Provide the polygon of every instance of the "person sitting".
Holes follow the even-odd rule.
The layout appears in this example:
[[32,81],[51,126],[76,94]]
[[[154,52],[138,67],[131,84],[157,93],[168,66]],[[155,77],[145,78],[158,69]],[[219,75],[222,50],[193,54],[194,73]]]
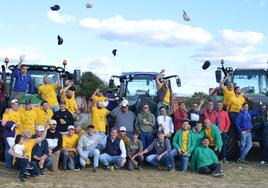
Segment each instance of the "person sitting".
[[141,169],[141,164],[144,159],[144,157],[139,155],[139,153],[143,151],[143,143],[138,139],[139,135],[139,132],[136,130],[135,129],[132,133],[132,139],[127,143],[127,147],[126,148],[128,160],[127,161],[127,168],[129,171],[133,171],[135,169],[133,168]]
[[164,134],[165,137],[170,138],[171,138],[173,133],[174,133],[174,125],[171,117],[167,115],[165,107],[160,107],[159,112],[160,110],[160,116],[157,117],[157,122],[159,129],[163,130]]
[[[32,150],[32,163],[36,163],[35,164],[38,168],[40,176],[41,175],[45,175],[44,169],[45,170],[50,167],[52,163],[52,159],[49,155],[49,149],[47,140],[43,139],[45,140],[43,140],[35,145]],[[37,137],[41,138],[43,136],[44,132],[44,127],[39,125],[36,128],[37,133]]]
[[205,134],[202,123],[201,122],[197,122],[194,128],[192,129],[195,137],[195,140],[196,146],[201,146],[202,144],[202,139],[204,138]]
[[221,166],[217,157],[213,150],[209,148],[209,139],[208,137],[204,137],[202,140],[202,145],[197,147],[194,151],[192,155],[191,163],[191,167],[192,171],[198,171],[198,173],[205,174],[211,174],[215,177],[222,177],[226,175],[221,171]]
[[160,168],[160,165],[161,163],[167,166],[169,171],[174,171],[173,166],[175,165],[170,163],[172,163],[171,157],[169,154],[170,150],[171,152],[171,147],[170,140],[167,138],[165,138],[163,130],[158,130],[157,133],[157,138],[153,140],[153,141],[146,149],[139,153],[139,156],[142,156],[147,153],[153,150],[157,153],[149,155],[146,157],[146,161],[155,167]]
[[104,142],[104,149],[105,147],[104,153],[100,155],[100,160],[104,166],[105,171],[110,169],[110,164],[114,163],[114,165],[115,169],[119,169],[123,167],[125,165],[126,161],[126,152],[125,145],[123,141],[123,140],[118,137],[118,133],[117,128],[115,128],[115,127],[111,129],[110,136],[107,137],[106,142],[105,144]]
[[75,134],[79,136],[79,139],[84,133],[85,135],[85,131],[83,130],[82,129],[80,125],[81,124],[75,123]]
[[[175,136],[173,138],[173,149],[170,154],[171,156],[171,158],[173,161],[175,156],[179,156],[181,158],[180,165],[180,170],[183,171],[187,171],[188,163],[190,157],[192,153],[196,146],[195,142],[195,138],[194,134],[191,130],[190,127],[189,120],[184,120],[182,125],[182,129],[176,132]],[[175,164],[175,162],[172,162],[172,164]],[[173,169],[175,169],[175,166],[173,166]]]
[[68,133],[67,135],[63,135],[62,139],[63,139],[62,147],[63,161],[63,169],[66,170],[79,170],[78,164],[79,162],[77,149],[76,148],[79,138],[74,132],[75,132],[75,129],[73,125],[69,125],[68,128]]
[[50,128],[47,132],[46,139],[48,143],[49,149],[49,153],[48,155],[52,158],[52,162],[51,169],[52,171],[56,171],[58,170],[58,166],[60,154],[60,150],[62,146],[62,135],[56,130],[57,124],[56,120],[53,119],[49,121],[49,124]]
[[122,127],[124,126],[120,127],[119,132],[119,133],[118,137],[122,139],[125,145],[125,147],[130,140],[126,135],[126,127]]
[[87,128],[87,133],[83,134],[80,138],[78,142],[77,149],[78,152],[80,157],[80,163],[82,167],[84,167],[88,164],[90,164],[90,162],[89,158],[93,157],[93,162],[94,160],[93,167],[93,172],[96,172],[99,165],[99,161],[100,153],[99,147],[101,146],[102,142],[102,141],[101,137],[97,134],[95,134],[94,126],[93,125],[89,125]]

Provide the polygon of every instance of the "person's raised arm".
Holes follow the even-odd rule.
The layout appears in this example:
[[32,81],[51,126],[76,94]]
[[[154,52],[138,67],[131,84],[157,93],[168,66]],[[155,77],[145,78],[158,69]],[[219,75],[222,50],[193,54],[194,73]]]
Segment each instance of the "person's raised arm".
[[60,74],[58,72],[57,77],[57,88],[60,88],[61,87],[61,83]]
[[223,88],[225,83],[229,78],[227,75],[220,83],[219,86],[221,88]]

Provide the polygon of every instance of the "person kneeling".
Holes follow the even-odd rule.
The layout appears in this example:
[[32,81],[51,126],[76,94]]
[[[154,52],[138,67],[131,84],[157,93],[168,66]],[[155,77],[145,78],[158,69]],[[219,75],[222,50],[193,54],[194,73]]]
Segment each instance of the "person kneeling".
[[204,174],[211,174],[215,177],[222,177],[226,175],[223,173],[222,172],[220,164],[216,155],[213,150],[209,148],[209,139],[208,137],[204,137],[202,140],[202,145],[196,148],[192,156],[191,165],[191,167],[193,171],[197,170],[199,173]]

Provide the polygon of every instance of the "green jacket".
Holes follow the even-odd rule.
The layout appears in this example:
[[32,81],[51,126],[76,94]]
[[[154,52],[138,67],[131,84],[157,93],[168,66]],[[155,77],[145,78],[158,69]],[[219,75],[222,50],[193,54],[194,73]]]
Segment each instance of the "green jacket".
[[202,145],[196,148],[192,155],[191,163],[191,167],[192,171],[200,170],[198,169],[203,166],[207,166],[212,164],[215,163],[219,163],[218,159],[216,155],[213,150],[208,147],[206,147]]
[[[194,149],[195,149],[196,145],[194,133],[190,130],[189,131],[188,135],[187,152],[187,156],[190,156]],[[178,131],[177,131],[173,138],[173,142],[172,143],[174,148],[177,149],[181,149],[182,145],[182,141],[183,131],[182,129]]]
[[197,132],[193,131],[195,138],[196,146],[201,146],[202,144],[202,139],[204,138],[205,134],[204,130],[199,131],[201,132]]
[[[222,144],[222,139],[219,128],[215,125],[211,125],[211,131],[212,129],[211,133],[212,131],[212,136],[214,140],[215,146],[218,148],[219,152],[221,151],[223,143]],[[205,129],[204,127],[204,131],[205,133]]]
[[[155,132],[156,126],[155,116],[151,113],[145,114],[144,112],[140,112],[142,113],[139,113],[136,119],[135,125],[135,129],[140,132]],[[147,125],[144,125],[143,120],[146,119],[151,124]]]

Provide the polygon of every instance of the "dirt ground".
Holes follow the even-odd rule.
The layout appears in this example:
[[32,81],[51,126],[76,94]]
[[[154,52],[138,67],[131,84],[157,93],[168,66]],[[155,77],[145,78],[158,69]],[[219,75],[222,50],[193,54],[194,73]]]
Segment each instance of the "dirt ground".
[[140,171],[129,172],[126,170],[115,171],[111,172],[100,169],[94,174],[89,167],[76,172],[64,171],[60,170],[57,172],[47,172],[47,175],[33,178],[28,178],[25,183],[20,183],[16,181],[17,171],[13,170],[8,170],[4,168],[3,163],[0,163],[0,187],[41,187],[39,188],[48,187],[98,187],[102,188],[109,187],[155,187],[153,188],[162,187],[160,188],[169,187],[264,187],[268,187],[268,165],[261,166],[258,162],[252,162],[249,164],[239,164],[235,163],[223,164],[223,169],[226,175],[223,179],[217,179],[209,176],[199,175],[191,172],[183,173],[176,171],[177,172],[158,171],[147,168]]

